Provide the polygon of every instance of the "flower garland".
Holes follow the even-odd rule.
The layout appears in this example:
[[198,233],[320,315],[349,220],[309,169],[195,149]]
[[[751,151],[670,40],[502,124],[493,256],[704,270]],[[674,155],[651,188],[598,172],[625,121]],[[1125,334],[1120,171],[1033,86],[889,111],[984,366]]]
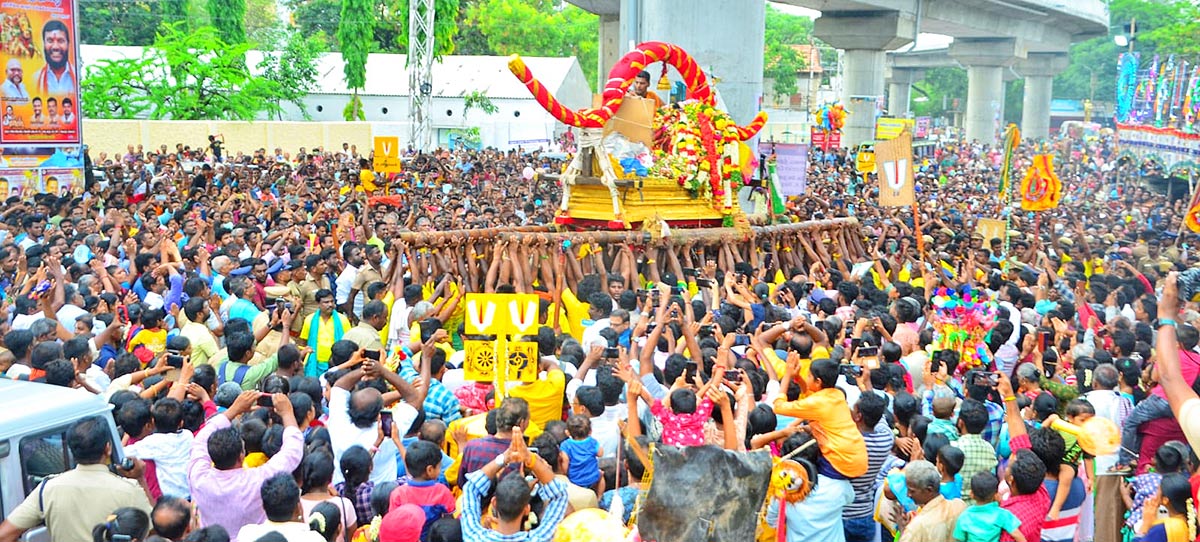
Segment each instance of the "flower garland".
[[721,200],[725,193],[724,181],[730,181],[729,190],[735,190],[742,185],[743,179],[740,170],[724,152],[726,145],[739,143],[736,125],[727,113],[702,102],[691,100],[659,111],[654,124],[655,152],[655,162],[649,173],[654,176],[674,179],[694,197],[714,200],[713,205],[722,205]]

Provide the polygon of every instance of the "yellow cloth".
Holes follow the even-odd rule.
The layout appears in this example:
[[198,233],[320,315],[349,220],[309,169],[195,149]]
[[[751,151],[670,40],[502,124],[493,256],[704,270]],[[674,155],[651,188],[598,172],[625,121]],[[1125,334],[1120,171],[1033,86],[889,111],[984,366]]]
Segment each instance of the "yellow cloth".
[[513,388],[509,392],[509,396],[522,398],[528,402],[531,422],[542,426],[551,421],[562,420],[563,402],[566,380],[563,372],[558,368],[550,370],[545,377]]
[[243,468],[256,468],[265,465],[270,459],[265,453],[259,452],[253,452],[245,456],[243,463]]
[[167,332],[165,329],[159,328],[157,330],[145,329],[139,330],[129,342],[127,348],[131,352],[139,345],[143,345],[156,355],[160,354],[166,350]]
[[[331,357],[331,348],[335,341],[335,331],[332,318],[326,319],[320,319],[317,332],[317,345],[316,354],[318,362],[327,362]],[[305,320],[299,336],[302,341],[308,341],[311,332],[310,327],[311,327],[312,317]],[[342,328],[344,332],[349,331],[351,327],[348,319],[339,313],[335,312],[333,314],[342,321]]]
[[[800,369],[799,374],[795,377],[806,379],[810,376],[809,369],[813,359],[829,359],[830,355],[828,348],[821,346],[816,346],[812,349],[811,358],[800,359]],[[779,377],[782,377],[786,369],[786,361],[779,357],[773,348],[768,348],[763,354],[766,359],[772,366]]]
[[588,316],[590,305],[583,301],[579,300],[569,288],[564,288],[561,297],[567,314],[571,332],[571,336],[578,340],[582,340],[583,336],[584,327],[582,323]]

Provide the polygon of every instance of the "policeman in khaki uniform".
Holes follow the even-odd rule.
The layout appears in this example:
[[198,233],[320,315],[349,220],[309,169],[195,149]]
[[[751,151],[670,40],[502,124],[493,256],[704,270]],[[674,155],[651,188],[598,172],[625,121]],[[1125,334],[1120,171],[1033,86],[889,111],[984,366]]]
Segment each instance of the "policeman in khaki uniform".
[[135,459],[133,468],[118,475],[109,471],[112,454],[112,444],[108,423],[99,416],[80,420],[67,431],[67,445],[78,464],[75,468],[44,480],[30,494],[0,525],[0,542],[14,542],[26,531],[44,523],[48,528],[51,539],[57,542],[85,542],[92,539],[91,532],[94,526],[101,523],[119,507],[136,507],[150,514],[151,508],[145,487],[143,462]]

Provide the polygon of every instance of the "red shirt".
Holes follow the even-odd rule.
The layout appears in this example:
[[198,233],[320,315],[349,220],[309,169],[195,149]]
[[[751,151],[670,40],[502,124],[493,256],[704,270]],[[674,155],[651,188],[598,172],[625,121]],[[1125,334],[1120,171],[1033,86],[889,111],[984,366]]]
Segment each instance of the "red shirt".
[[[1011,512],[1021,521],[1020,530],[1026,540],[1033,541],[1041,540],[1041,534],[1044,521],[1051,507],[1052,502],[1044,486],[1040,483],[1038,489],[1035,493],[1024,495],[1013,495],[1000,504],[1001,508]],[[1021,449],[1031,450],[1030,438],[1025,434],[1011,440],[1010,447],[1014,455]],[[1005,531],[1001,536],[1001,542],[1011,542],[1015,540]]]
[[1136,473],[1141,474],[1146,472],[1157,450],[1168,442],[1174,440],[1186,442],[1186,437],[1176,419],[1172,417],[1152,420],[1139,426],[1137,430],[1142,436]]

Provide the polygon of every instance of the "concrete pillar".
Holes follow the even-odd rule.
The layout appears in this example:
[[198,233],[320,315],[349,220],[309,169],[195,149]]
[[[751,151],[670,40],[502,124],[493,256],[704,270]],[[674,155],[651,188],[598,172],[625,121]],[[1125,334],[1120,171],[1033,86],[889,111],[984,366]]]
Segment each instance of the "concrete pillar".
[[874,126],[879,100],[884,94],[884,73],[886,65],[886,52],[910,43],[915,38],[915,21],[909,16],[896,12],[836,12],[826,11],[814,22],[814,35],[834,47],[844,50],[843,89],[842,102],[848,114],[842,140],[844,145],[852,147],[874,138]]
[[911,95],[911,84],[924,78],[924,71],[915,69],[891,68],[885,77],[888,84],[888,114],[893,117],[905,117],[910,113]]
[[599,37],[597,75],[597,85],[602,87],[607,80],[609,71],[619,60],[625,51],[620,39],[621,27],[619,14],[604,14],[599,16]]
[[[689,53],[710,78],[721,80],[716,87],[725,108],[737,123],[745,125],[757,114],[763,90],[762,82],[765,14],[765,1],[745,1],[697,2],[693,0],[636,0],[640,5],[640,34],[643,38],[677,44]],[[658,67],[651,67],[652,85],[657,82]],[[626,17],[623,3],[631,0],[623,0],[622,20]]]
[[1015,70],[1025,79],[1021,129],[1023,138],[1034,139],[1044,139],[1049,137],[1050,117],[1050,109],[1053,87],[1053,78],[1067,68],[1069,64],[1068,53],[1029,53],[1027,60],[1016,63]]
[[949,55],[968,68],[969,84],[966,111],[964,122],[967,141],[977,140],[985,144],[995,145],[998,141],[998,134],[1002,128],[1002,117],[1004,98],[1004,70],[1017,60],[1027,57],[1024,48],[1016,39],[1000,38],[957,39],[950,45]]

